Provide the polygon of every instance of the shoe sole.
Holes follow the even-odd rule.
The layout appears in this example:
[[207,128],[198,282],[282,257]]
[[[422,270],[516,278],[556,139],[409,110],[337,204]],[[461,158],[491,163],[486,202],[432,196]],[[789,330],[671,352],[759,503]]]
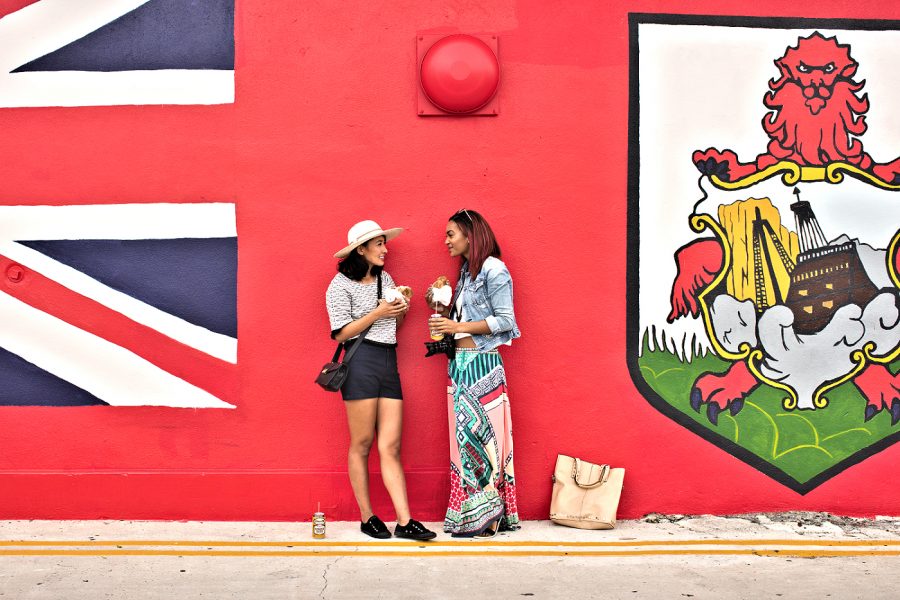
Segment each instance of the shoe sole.
[[364,531],[360,532],[370,537],[377,539],[387,539],[391,537],[391,536],[390,532],[386,532],[378,534],[372,534]]
[[434,534],[427,536],[418,536],[398,534],[395,533],[394,536],[398,538],[404,539],[408,539],[416,541],[426,541],[434,539],[438,534]]

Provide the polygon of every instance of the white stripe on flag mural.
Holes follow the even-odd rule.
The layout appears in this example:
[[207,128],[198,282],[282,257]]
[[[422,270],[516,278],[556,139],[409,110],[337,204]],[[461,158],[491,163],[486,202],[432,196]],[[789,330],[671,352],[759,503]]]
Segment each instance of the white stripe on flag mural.
[[169,69],[108,72],[62,71],[11,73],[17,68],[84,37],[146,3],[149,0],[80,0],[76,3],[71,0],[41,0],[0,18],[0,107],[87,106],[172,104],[226,104],[234,102],[234,71],[206,69]]
[[95,239],[139,240],[145,239],[206,238],[232,237],[236,235],[235,205],[231,203],[162,203],[136,204],[63,205],[57,206],[0,206],[0,241]]

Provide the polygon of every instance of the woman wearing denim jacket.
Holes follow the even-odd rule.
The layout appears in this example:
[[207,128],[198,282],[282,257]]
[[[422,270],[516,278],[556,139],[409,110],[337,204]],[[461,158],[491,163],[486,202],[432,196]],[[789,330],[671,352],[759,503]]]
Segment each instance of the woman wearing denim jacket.
[[[500,258],[500,248],[487,221],[476,211],[463,209],[451,216],[447,226],[445,243],[451,255],[461,257],[461,270],[454,296],[451,318],[435,317],[429,323],[431,330],[455,337],[456,355],[450,362],[448,395],[451,472],[450,477],[451,492],[444,524],[444,531],[460,537],[495,535],[500,530],[519,529],[514,472],[511,415],[504,368],[497,348],[520,336],[513,311],[513,285],[509,271]],[[432,305],[430,291],[426,298]]]

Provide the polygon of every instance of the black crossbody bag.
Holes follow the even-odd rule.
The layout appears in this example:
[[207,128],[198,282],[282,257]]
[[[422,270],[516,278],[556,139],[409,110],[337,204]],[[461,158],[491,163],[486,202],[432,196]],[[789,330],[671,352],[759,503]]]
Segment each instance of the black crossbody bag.
[[[345,354],[341,362],[340,357],[341,351],[346,348],[345,343],[338,343],[337,347],[331,362],[326,363],[320,370],[314,382],[327,391],[334,392],[339,391],[349,375],[349,362],[368,333],[372,326],[368,326],[357,338],[352,344]],[[382,275],[379,273],[377,284],[377,292],[376,309],[378,300],[382,298]]]

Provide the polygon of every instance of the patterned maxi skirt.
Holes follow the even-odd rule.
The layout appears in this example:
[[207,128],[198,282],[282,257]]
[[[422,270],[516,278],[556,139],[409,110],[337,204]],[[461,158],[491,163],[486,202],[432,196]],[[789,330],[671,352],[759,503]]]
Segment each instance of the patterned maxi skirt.
[[444,524],[444,532],[465,536],[478,534],[499,520],[500,530],[519,529],[513,461],[512,427],[505,373],[499,353],[495,351],[481,353],[474,349],[458,349],[454,360],[449,362],[448,407],[449,411],[451,472],[450,477],[451,494]]

